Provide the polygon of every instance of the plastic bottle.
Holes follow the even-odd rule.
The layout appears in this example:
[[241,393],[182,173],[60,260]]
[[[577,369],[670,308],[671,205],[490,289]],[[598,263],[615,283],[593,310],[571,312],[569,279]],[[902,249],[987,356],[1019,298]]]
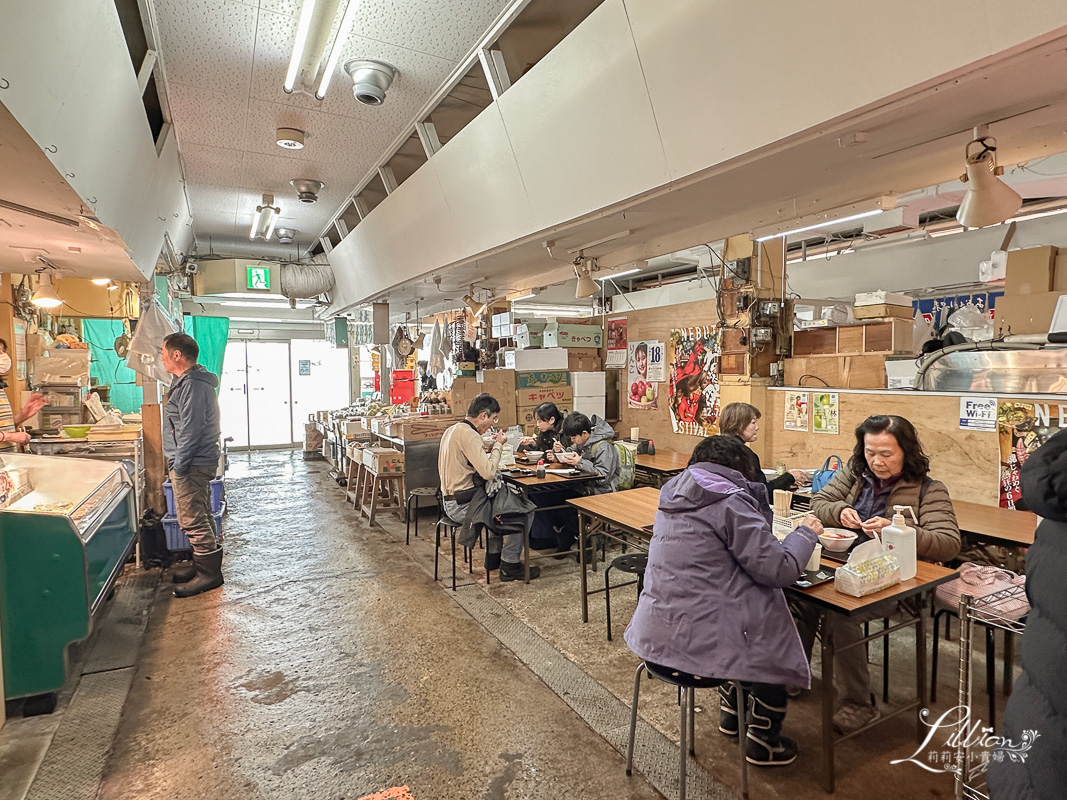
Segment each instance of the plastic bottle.
[[543,460],[539,460],[537,465],[536,472],[536,478],[542,479],[546,477],[546,471],[545,464]]
[[650,439],[648,442],[647,450],[647,454],[654,455],[656,451],[655,448],[654,441]]
[[914,528],[907,525],[902,511],[907,508],[916,524],[914,510],[909,506],[895,505],[891,524],[881,530],[881,539],[884,552],[893,555],[899,563],[902,581],[914,578],[917,573],[917,563],[916,532]]

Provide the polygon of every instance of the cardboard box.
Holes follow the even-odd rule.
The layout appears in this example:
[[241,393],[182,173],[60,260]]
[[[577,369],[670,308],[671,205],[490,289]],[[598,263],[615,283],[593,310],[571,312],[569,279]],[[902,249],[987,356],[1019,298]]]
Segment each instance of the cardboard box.
[[387,427],[390,421],[390,418],[385,416],[371,417],[371,432],[380,435],[388,435]]
[[544,339],[543,334],[539,333],[523,332],[519,332],[516,336],[516,344],[519,349],[540,348],[544,346]]
[[303,450],[307,452],[317,451],[322,447],[323,441],[323,435],[315,423],[305,423],[304,442]]
[[575,397],[582,396],[604,396],[606,392],[606,373],[602,371],[577,371],[570,373],[570,384],[574,390]]
[[602,371],[604,368],[602,359],[600,355],[600,351],[592,348],[572,348],[565,351],[568,353],[568,370],[571,372],[589,372]]
[[1005,296],[1044,294],[1052,291],[1054,282],[1054,266],[1057,254],[1057,248],[1048,246],[1008,251],[1005,279]]
[[574,396],[571,386],[558,386],[551,388],[538,388],[520,389],[515,392],[515,404],[517,408],[528,407],[534,407],[545,402],[552,402],[558,406],[570,405]]
[[887,359],[885,365],[887,380],[886,387],[890,389],[912,389],[918,370],[916,359]]
[[568,350],[561,348],[546,348],[542,349],[512,350],[505,351],[505,367],[519,371],[568,370]]
[[994,305],[994,329],[1003,334],[1048,334],[1059,297],[1067,292],[1045,292],[1034,294],[1015,296],[1006,294],[996,299]]
[[914,319],[914,312],[913,306],[884,305],[856,306],[853,310],[856,319],[872,319],[887,318]]
[[606,401],[605,396],[602,394],[595,396],[575,396],[573,400],[573,410],[584,414],[591,419],[594,415],[603,420],[606,416],[605,409]]
[[785,360],[785,385],[814,390],[822,390],[824,385],[830,389],[859,389],[886,388],[887,379],[884,355],[842,355],[815,356],[789,358]]
[[854,299],[854,307],[863,307],[879,305],[894,305],[898,306],[911,307],[913,298],[908,295],[881,290],[871,292],[857,293]]
[[1063,293],[1067,293],[1067,249],[1058,252],[1055,262],[1053,285],[1053,291]]
[[553,388],[559,386],[571,386],[571,375],[568,371],[557,370],[549,371],[515,372],[515,385],[517,389],[542,388]]
[[603,328],[593,325],[582,325],[557,323],[548,323],[544,331],[544,347],[582,348],[599,348],[604,346]]
[[377,474],[395,474],[404,472],[404,454],[398,450],[391,448],[379,448],[370,447],[362,449],[363,465]]

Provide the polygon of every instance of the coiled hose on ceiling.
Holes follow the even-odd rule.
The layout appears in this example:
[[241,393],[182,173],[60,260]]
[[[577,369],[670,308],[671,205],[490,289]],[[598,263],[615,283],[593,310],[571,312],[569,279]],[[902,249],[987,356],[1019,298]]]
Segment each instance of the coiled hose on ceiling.
[[280,286],[282,295],[288,298],[299,299],[304,299],[316,297],[329,291],[334,287],[335,283],[332,267],[328,264],[311,263],[309,264],[282,264]]

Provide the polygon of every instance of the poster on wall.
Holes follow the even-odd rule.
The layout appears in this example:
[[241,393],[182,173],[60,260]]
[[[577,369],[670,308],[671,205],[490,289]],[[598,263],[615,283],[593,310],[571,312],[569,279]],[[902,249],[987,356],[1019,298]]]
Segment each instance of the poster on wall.
[[813,425],[812,429],[814,433],[839,434],[839,393],[814,393],[812,415]]
[[15,351],[16,379],[22,381],[27,380],[27,324],[24,320],[18,319],[14,319]]
[[606,368],[625,369],[627,364],[627,322],[626,318],[608,320],[606,336],[607,357],[605,363]]
[[806,392],[786,392],[784,400],[784,430],[809,432],[809,400],[810,394]]
[[718,420],[720,405],[718,371],[720,348],[719,336],[712,328],[689,328],[671,331],[670,337],[671,367],[668,404],[673,432],[698,436],[710,436],[718,433]]
[[997,429],[999,438],[1000,470],[999,505],[1004,508],[1014,509],[1021,495],[1020,472],[1028,457],[1049,438],[1067,426],[1067,405],[1020,401],[1005,401],[1001,400],[997,410]]
[[969,395],[960,397],[959,429],[963,430],[992,431],[997,430],[997,416],[998,406],[996,398],[990,397],[977,397]]
[[628,386],[628,407],[632,409],[644,409],[653,410],[658,409],[658,383],[664,380],[665,363],[663,343],[655,341],[628,342],[627,382]]

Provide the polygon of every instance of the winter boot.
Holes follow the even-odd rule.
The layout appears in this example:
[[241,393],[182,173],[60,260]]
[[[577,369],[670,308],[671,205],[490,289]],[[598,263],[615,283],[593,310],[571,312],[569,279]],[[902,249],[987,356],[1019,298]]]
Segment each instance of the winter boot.
[[172,571],[171,576],[173,583],[180,584],[185,583],[193,579],[196,574],[196,569],[194,563],[190,563],[186,565],[175,567]]
[[798,751],[795,741],[780,734],[786,711],[785,706],[777,707],[768,705],[753,695],[752,700],[752,712],[747,727],[746,757],[748,762],[758,766],[776,766],[790,764],[795,760]]
[[182,598],[196,595],[222,586],[224,582],[222,572],[223,549],[220,547],[206,554],[193,553],[193,559],[196,575],[189,581],[182,584],[174,590],[174,596]]
[[[501,582],[520,581],[525,580],[525,574],[523,562],[516,563],[502,562],[499,570],[499,574]],[[539,566],[530,566],[530,578],[533,579],[539,577],[541,571]]]
[[732,684],[721,684],[718,688],[720,704],[719,731],[730,738],[736,738],[739,733],[739,721],[737,709],[736,687]]
[[485,556],[484,565],[486,570],[490,571],[499,569],[501,565],[501,553],[492,553],[486,552]]

